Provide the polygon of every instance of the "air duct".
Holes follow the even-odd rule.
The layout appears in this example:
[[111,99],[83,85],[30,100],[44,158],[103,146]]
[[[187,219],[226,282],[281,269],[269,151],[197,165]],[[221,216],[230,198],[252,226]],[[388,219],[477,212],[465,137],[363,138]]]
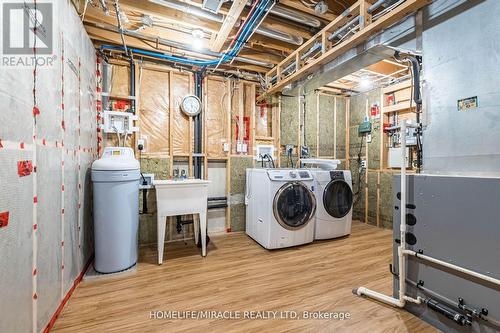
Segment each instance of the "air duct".
[[184,12],[184,13],[207,19],[213,21],[221,23],[224,21],[224,16],[219,14],[212,13],[201,8],[178,1],[174,0],[148,0],[151,2],[166,7],[176,10]]
[[[180,11],[202,18],[221,23],[225,20],[225,16],[221,14],[212,13],[201,8],[174,0],[149,0],[149,1],[165,7]],[[285,32],[263,27],[256,27],[255,33],[291,44],[300,45],[303,43],[303,38],[299,36],[295,36]],[[280,14],[277,14],[275,8],[278,6],[274,6],[270,13],[296,21],[305,24],[311,23],[312,21],[311,17],[304,15],[298,13],[287,9],[283,10],[278,10]],[[317,19],[318,27],[321,23]]]
[[277,5],[269,12],[273,15],[278,16],[301,24],[305,24],[311,27],[317,28],[321,27],[321,21],[314,16],[303,13],[298,12],[294,10],[285,7],[283,6]]
[[297,45],[302,45],[304,39],[300,36],[292,35],[288,33],[276,30],[263,27],[258,27],[255,32],[263,36],[264,36],[279,40],[292,44]]

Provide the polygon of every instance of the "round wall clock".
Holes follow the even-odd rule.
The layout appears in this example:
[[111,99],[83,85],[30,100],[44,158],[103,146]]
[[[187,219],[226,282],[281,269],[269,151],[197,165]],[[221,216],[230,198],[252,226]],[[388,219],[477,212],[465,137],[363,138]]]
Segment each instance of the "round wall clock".
[[201,100],[196,96],[194,95],[188,95],[183,98],[181,105],[181,110],[187,115],[192,117],[197,115],[201,112],[202,106]]

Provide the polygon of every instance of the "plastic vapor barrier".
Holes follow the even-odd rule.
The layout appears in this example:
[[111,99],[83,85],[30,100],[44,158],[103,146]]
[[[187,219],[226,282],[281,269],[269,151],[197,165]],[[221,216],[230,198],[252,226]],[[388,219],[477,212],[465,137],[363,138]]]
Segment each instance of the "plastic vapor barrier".
[[169,74],[168,72],[164,72],[141,68],[140,77],[139,99],[140,101],[139,109],[140,125],[140,137],[147,137],[147,145],[145,154],[150,155],[155,155],[164,156],[169,155]]
[[190,77],[186,74],[181,74],[173,73],[173,86],[171,90],[173,94],[173,121],[174,121],[172,130],[173,138],[173,155],[184,155],[189,154],[189,131],[191,130],[189,126],[189,117],[184,114],[181,109],[180,106],[183,99],[186,95],[190,94],[189,83]]
[[207,152],[209,157],[225,157],[224,145],[227,141],[228,136],[227,121],[228,96],[227,83],[225,81],[214,79],[208,79],[206,88],[207,94],[207,107],[205,111],[206,126],[204,127],[207,132]]

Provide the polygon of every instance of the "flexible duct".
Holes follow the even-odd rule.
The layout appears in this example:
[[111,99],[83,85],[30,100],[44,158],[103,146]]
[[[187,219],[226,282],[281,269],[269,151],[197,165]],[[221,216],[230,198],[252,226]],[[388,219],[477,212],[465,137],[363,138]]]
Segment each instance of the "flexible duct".
[[221,23],[224,21],[224,16],[222,15],[210,12],[198,7],[174,0],[148,0],[151,2],[173,9],[192,15],[203,18],[213,21]]
[[[176,10],[180,11],[216,22],[222,23],[226,17],[223,15],[209,12],[195,6],[180,2],[176,0],[148,0],[151,2]],[[255,33],[278,40],[296,45],[301,45],[303,42],[303,38],[299,36],[295,36],[285,32],[263,27],[258,27],[255,31]],[[304,18],[295,12],[292,12],[296,14],[294,20],[298,22],[305,23],[312,20]],[[274,6],[270,13],[275,14],[275,8],[278,6]],[[307,20],[303,22],[299,20],[302,19]]]
[[297,22],[301,24],[305,24],[312,27],[317,28],[321,27],[321,21],[313,16],[298,12],[294,10],[278,5],[277,5],[271,10],[270,14],[277,16],[293,21]]
[[368,8],[368,14],[370,14],[377,10],[377,8],[378,8],[383,5],[387,6],[391,5],[392,2],[396,2],[393,0],[379,0],[369,7]]
[[300,36],[295,36],[288,33],[283,32],[263,27],[258,27],[255,32],[260,34],[260,35],[280,40],[285,41],[292,44],[298,45],[302,45],[304,39]]

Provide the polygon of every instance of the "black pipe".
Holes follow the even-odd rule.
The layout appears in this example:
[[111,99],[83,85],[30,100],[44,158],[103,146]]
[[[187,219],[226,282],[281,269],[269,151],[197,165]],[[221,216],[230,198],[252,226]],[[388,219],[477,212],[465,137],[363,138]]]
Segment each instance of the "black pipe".
[[[130,96],[135,97],[136,95],[135,76],[135,62],[131,56],[130,63]],[[131,112],[136,115],[136,100],[132,98],[131,103]]]
[[420,63],[419,59],[415,56],[408,56],[410,55],[401,56],[400,52],[396,51],[394,55],[395,58],[399,61],[410,61],[412,66],[413,76],[413,87],[414,85],[413,94],[413,98],[415,102],[418,106],[422,104],[421,92],[420,87]]
[[210,205],[207,207],[209,211],[210,210],[215,209],[226,208],[228,207],[227,203],[223,203],[225,204],[218,204]]
[[[416,56],[408,56],[410,55],[401,56],[400,52],[396,50],[394,57],[399,61],[410,61],[412,66],[413,88],[413,99],[416,105],[416,121],[418,126],[417,131],[417,173],[421,171],[423,156],[423,148],[421,140],[422,132],[422,128],[421,119],[420,115],[422,107],[422,97],[421,93],[420,84],[421,58]],[[405,135],[404,133],[401,135]]]
[[227,197],[210,197],[206,200],[211,201],[218,201],[227,200]]
[[146,214],[148,213],[147,202],[147,189],[143,189],[143,205],[142,214]]
[[[202,154],[202,126],[203,126],[201,114],[205,111],[203,109],[200,113],[194,117],[194,154]],[[199,98],[203,106],[203,94],[202,83],[203,75],[201,72],[197,72],[194,74],[195,86],[195,95]],[[202,161],[200,156],[194,156],[194,177],[198,179],[202,179]]]
[[466,326],[471,325],[471,323],[466,316],[450,308],[443,304],[431,299],[426,299],[425,302],[428,307],[434,311],[439,313],[443,315],[447,318],[454,321],[456,323],[461,326]]

